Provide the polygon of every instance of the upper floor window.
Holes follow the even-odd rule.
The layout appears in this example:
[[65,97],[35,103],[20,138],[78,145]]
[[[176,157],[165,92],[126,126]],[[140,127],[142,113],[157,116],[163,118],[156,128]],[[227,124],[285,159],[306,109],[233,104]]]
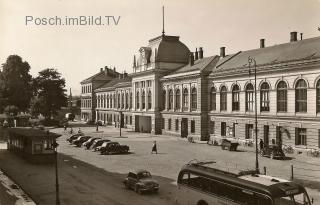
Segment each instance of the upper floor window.
[[128,109],[129,105],[128,99],[129,101],[128,97],[128,93],[125,93],[125,108]]
[[137,91],[136,94],[136,107],[138,110],[140,106],[139,105],[139,99],[140,95],[139,97],[139,91]]
[[287,85],[284,81],[280,81],[277,86],[277,112],[287,112]]
[[320,81],[319,79],[316,85],[316,107],[317,113],[320,112]]
[[260,90],[260,110],[263,111],[270,111],[270,107],[269,92],[269,84],[267,82],[263,82],[265,83],[262,83]]
[[121,97],[119,93],[118,96],[117,100],[118,102],[117,101],[118,107],[116,108],[121,108],[120,105],[121,107],[120,103],[120,99]]
[[254,88],[252,84],[250,82],[246,87],[246,111],[253,111],[254,109]]
[[300,79],[297,83],[295,88],[295,92],[296,106],[295,108],[296,112],[307,112],[307,85],[305,81],[306,80]]
[[196,88],[192,88],[191,93],[191,108],[192,110],[196,110],[197,108],[197,89]]
[[166,107],[166,90],[163,90],[162,95],[162,100],[163,98],[162,105],[162,109],[165,109]]
[[130,110],[132,107],[132,92],[130,92]]
[[142,97],[141,102],[142,100],[141,105],[142,103],[142,109],[145,109],[145,91],[142,91]]
[[240,107],[239,94],[240,90],[238,85],[234,85],[232,91],[232,110],[235,111],[239,111]]
[[106,108],[106,95],[104,93],[104,100],[103,107]]
[[111,93],[110,98],[110,108],[113,108],[113,97]]
[[173,91],[171,88],[169,91],[169,108],[168,106],[169,110],[173,109]]
[[220,110],[222,111],[226,111],[227,109],[227,90],[226,86],[222,86],[220,92]]
[[122,93],[121,96],[121,107],[123,110],[124,106],[124,93]]
[[180,91],[178,88],[176,91],[176,100],[175,105],[176,103],[175,107],[176,109],[180,109],[180,104],[181,96]]
[[189,97],[188,94],[188,90],[186,87],[183,91],[183,109],[186,110],[187,110],[189,106],[188,107],[189,100],[188,102]]
[[210,93],[210,110],[216,110],[216,91],[215,87],[212,87]]
[[148,92],[148,109],[151,109],[152,103],[152,96],[151,98],[152,94],[150,90]]
[[109,108],[109,95],[107,95],[106,103],[106,107]]

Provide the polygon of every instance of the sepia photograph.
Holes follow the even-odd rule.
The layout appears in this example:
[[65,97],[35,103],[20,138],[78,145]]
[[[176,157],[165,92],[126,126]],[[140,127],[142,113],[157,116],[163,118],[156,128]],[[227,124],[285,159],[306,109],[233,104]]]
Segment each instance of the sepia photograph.
[[83,0],[0,0],[0,205],[238,205],[320,205],[320,0]]

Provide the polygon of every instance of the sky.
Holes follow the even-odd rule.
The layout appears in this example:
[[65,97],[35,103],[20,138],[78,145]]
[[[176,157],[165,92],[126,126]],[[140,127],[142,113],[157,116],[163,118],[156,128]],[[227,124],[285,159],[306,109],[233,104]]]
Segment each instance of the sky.
[[[5,63],[7,56],[15,54],[20,56],[31,65],[30,73],[35,77],[41,69],[54,68],[58,70],[66,80],[66,90],[72,89],[72,94],[79,94],[81,89],[80,82],[98,72],[104,66],[115,66],[117,71],[132,73],[133,55],[138,53],[139,47],[148,45],[148,40],[162,34],[162,6],[165,6],[165,31],[167,35],[175,35],[180,36],[180,40],[192,51],[197,47],[203,47],[205,56],[219,55],[219,50],[222,46],[226,47],[226,55],[240,51],[258,48],[260,39],[265,37],[267,46],[289,42],[289,32],[296,31],[303,34],[303,38],[312,38],[320,35],[320,0],[166,0],[45,0],[0,0],[0,64]],[[60,18],[63,23],[66,18],[80,17],[85,16],[101,17],[103,23],[107,24],[107,16],[113,16],[115,20],[119,20],[116,26],[113,17],[109,17],[109,25],[81,25],[77,26],[67,25],[46,25],[38,19]]]

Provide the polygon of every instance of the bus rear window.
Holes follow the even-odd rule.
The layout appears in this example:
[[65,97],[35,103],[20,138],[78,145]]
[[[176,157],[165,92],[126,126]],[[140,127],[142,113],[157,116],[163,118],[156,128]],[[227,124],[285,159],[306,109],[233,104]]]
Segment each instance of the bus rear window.
[[306,194],[302,193],[294,195],[283,197],[277,198],[273,201],[275,201],[275,205],[312,205],[309,202],[309,201]]

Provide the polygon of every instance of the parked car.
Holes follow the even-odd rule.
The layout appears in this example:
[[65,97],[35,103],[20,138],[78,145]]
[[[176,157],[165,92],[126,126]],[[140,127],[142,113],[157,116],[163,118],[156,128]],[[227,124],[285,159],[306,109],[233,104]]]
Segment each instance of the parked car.
[[237,147],[239,144],[238,142],[231,142],[231,141],[226,139],[222,139],[221,145],[221,149],[225,150],[224,149],[226,148],[230,151],[236,151]]
[[73,144],[77,146],[77,147],[81,147],[82,144],[89,139],[93,137],[87,136],[82,136],[81,138],[74,141],[73,140]]
[[103,148],[107,146],[109,142],[110,143],[112,141],[109,140],[107,141],[103,141],[103,142],[99,147],[98,145],[95,149],[95,151],[99,151]]
[[124,181],[123,180],[124,186],[128,189],[132,189],[136,192],[140,194],[147,191],[156,192],[159,190],[159,185],[157,181],[153,179],[149,171],[141,169],[140,170],[130,171]]
[[93,140],[93,141],[89,148],[87,149],[94,149],[96,146],[97,142],[98,142],[103,139],[97,139]]
[[80,136],[83,136],[83,133],[78,133],[80,134],[76,134],[72,135],[68,138],[65,140],[68,141],[70,144],[71,142],[71,141],[76,139]]
[[95,140],[100,139],[102,139],[98,137],[94,137],[92,138],[91,138],[84,142],[84,143],[81,145],[87,149],[89,149],[92,144],[93,144]]
[[117,154],[128,153],[129,151],[129,146],[125,145],[121,145],[117,142],[110,142],[106,144],[106,146],[100,148],[101,155],[102,154]]
[[274,145],[268,145],[270,146],[266,146],[261,150],[260,151],[260,155],[264,157],[268,157],[272,159],[283,159],[281,160],[285,159],[285,155],[281,147],[282,146]]
[[109,142],[111,140],[106,139],[103,139],[96,141],[92,146],[93,151],[97,151],[97,149],[96,148],[100,146],[105,142]]

